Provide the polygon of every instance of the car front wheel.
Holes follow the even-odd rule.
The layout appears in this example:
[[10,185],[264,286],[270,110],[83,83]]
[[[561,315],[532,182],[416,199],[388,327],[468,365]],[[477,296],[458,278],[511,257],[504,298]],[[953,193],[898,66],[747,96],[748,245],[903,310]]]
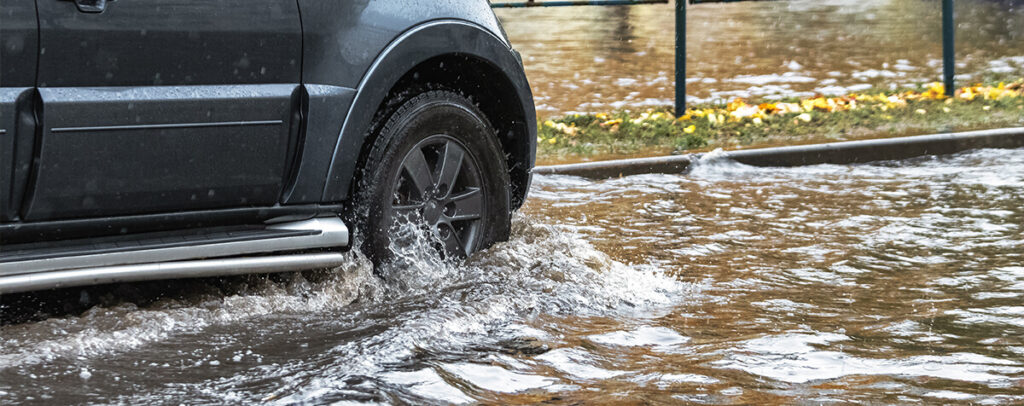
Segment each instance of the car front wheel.
[[364,233],[361,249],[377,266],[393,258],[392,247],[411,245],[399,238],[415,238],[416,233],[398,233],[399,228],[409,223],[424,229],[440,251],[448,257],[465,257],[496,242],[507,240],[510,228],[510,183],[506,161],[489,121],[471,101],[461,95],[447,91],[428,91],[410,99],[397,108],[380,129],[368,155],[356,197],[356,207],[361,213],[356,231]]

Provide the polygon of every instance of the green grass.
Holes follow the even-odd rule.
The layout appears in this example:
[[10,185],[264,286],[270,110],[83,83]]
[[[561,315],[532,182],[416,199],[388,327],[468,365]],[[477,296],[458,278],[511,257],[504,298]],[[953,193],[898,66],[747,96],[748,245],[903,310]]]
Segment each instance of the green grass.
[[[817,110],[797,113],[769,115],[757,122],[749,118],[715,121],[695,116],[677,121],[668,108],[642,112],[621,111],[603,114],[569,115],[539,122],[538,158],[541,163],[553,163],[643,155],[657,155],[719,148],[783,145],[898,136],[988,128],[1024,126],[1024,95],[987,100],[980,97],[973,100],[908,100],[905,106],[896,107],[866,102],[854,109],[830,112]],[[690,105],[690,112],[708,109],[726,113],[724,105]]]

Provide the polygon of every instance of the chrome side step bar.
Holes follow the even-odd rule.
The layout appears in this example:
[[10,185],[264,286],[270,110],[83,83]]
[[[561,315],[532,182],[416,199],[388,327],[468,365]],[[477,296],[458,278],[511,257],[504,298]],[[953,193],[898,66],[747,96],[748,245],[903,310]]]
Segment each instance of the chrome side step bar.
[[292,231],[307,231],[303,233],[288,233],[284,236],[147,249],[138,249],[103,253],[44,258],[0,263],[0,294],[52,288],[147,280],[293,271],[337,266],[342,263],[342,253],[299,254],[270,256],[266,254],[348,246],[350,241],[348,227],[339,218],[318,218],[269,226],[267,230]]
[[101,284],[152,280],[190,278],[296,271],[335,267],[344,264],[345,256],[341,253],[318,253],[314,254],[303,254],[200,260],[84,268],[0,277],[0,294]]

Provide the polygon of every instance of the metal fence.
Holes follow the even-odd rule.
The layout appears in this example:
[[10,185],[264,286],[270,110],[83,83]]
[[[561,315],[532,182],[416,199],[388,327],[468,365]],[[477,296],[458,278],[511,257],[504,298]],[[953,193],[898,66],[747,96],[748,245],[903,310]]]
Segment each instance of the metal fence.
[[490,4],[494,8],[511,8],[534,7],[578,6],[602,6],[625,5],[658,4],[664,4],[669,2],[669,0],[560,0],[542,1],[528,0],[526,1],[502,2]]
[[[678,116],[685,111],[686,65],[686,9],[688,4],[752,1],[757,0],[676,0],[675,5],[675,111]],[[953,97],[955,89],[955,49],[954,32],[955,28],[954,13],[954,0],[942,0],[943,79],[946,96]],[[621,6],[651,4],[667,4],[670,0],[527,0],[521,1],[492,2],[491,7],[498,8],[545,7],[576,6]]]

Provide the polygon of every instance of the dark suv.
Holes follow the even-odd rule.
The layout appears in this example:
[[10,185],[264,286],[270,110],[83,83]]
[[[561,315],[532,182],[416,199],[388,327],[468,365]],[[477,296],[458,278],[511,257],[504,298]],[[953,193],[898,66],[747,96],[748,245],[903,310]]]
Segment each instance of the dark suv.
[[2,0],[0,12],[0,293],[138,280],[300,270],[338,265],[351,241],[349,228],[363,240],[361,249],[377,263],[387,260],[393,224],[408,220],[427,228],[445,255],[462,256],[508,237],[510,213],[525,201],[535,154],[536,122],[532,96],[521,64],[486,0]]

